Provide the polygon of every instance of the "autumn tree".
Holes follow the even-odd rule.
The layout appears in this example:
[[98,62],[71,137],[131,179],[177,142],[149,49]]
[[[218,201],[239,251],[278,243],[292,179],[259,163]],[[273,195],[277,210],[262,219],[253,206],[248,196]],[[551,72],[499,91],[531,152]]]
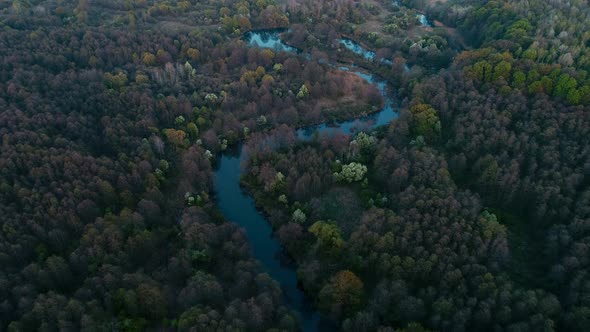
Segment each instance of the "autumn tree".
[[340,317],[343,315],[349,315],[357,310],[364,301],[364,286],[362,281],[352,272],[347,270],[337,272],[322,289],[319,294],[319,305],[322,310],[324,310],[334,317]]

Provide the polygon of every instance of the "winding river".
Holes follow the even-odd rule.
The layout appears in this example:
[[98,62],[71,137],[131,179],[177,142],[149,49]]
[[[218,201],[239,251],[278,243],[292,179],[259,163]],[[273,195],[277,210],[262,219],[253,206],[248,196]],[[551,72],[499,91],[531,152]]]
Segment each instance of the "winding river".
[[[240,188],[241,164],[243,153],[241,145],[234,149],[230,149],[222,154],[218,162],[218,167],[215,172],[215,189],[219,207],[226,218],[240,225],[245,231],[255,258],[259,261],[272,278],[280,283],[287,302],[291,308],[299,313],[302,331],[323,331],[335,329],[330,322],[322,318],[305,296],[302,290],[298,287],[296,266],[286,258],[279,242],[272,234],[272,228],[262,213],[257,210],[253,199]],[[297,139],[305,141],[311,140],[316,134],[329,135],[336,133],[345,133],[349,134],[362,130],[371,130],[379,126],[386,125],[398,115],[393,108],[394,102],[387,90],[387,84],[371,74],[363,72],[354,66],[348,67],[338,67],[331,65],[339,70],[348,71],[361,77],[370,83],[376,85],[384,99],[384,107],[378,112],[362,118],[331,124],[322,124],[308,127],[297,130]],[[248,44],[253,47],[270,48],[276,50],[297,53],[308,59],[310,58],[299,50],[286,44],[281,41],[279,31],[257,31],[247,33],[244,37]],[[354,45],[347,42],[359,52],[372,52],[364,50],[360,45]]]

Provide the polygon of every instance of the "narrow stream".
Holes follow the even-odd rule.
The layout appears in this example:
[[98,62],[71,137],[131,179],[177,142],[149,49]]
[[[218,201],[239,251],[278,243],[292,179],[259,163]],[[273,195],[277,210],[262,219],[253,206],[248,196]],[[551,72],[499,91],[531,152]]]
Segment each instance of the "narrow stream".
[[[272,236],[272,228],[264,216],[257,210],[253,199],[240,188],[241,162],[244,155],[241,145],[234,149],[224,152],[219,161],[219,166],[215,173],[215,188],[220,209],[226,218],[240,225],[245,231],[255,258],[261,262],[265,270],[272,278],[280,283],[285,297],[291,308],[300,314],[301,327],[303,331],[326,331],[334,328],[329,322],[324,321],[305,296],[302,290],[298,286],[297,279],[296,266],[284,259],[282,247],[278,240]],[[386,83],[377,79],[374,75],[362,72],[354,67],[338,67],[331,65],[340,70],[349,71],[376,85],[384,99],[384,107],[378,112],[365,117],[333,124],[322,124],[308,127],[297,130],[298,139],[307,141],[313,138],[315,134],[328,135],[336,133],[344,133],[349,134],[363,130],[370,130],[388,123],[398,115],[393,109],[394,101],[387,92]],[[297,53],[308,59],[301,51],[282,42],[278,30],[249,32],[244,37],[250,46]],[[360,47],[359,52],[364,50]]]

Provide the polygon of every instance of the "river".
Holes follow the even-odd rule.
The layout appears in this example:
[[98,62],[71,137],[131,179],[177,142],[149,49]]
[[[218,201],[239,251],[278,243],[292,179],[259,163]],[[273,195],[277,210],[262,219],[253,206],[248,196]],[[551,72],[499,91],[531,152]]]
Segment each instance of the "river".
[[428,27],[432,27],[431,23],[428,21],[427,17],[423,14],[418,14],[417,17],[420,22],[422,26]]
[[[220,208],[226,219],[235,222],[244,229],[255,258],[260,261],[265,271],[275,280],[279,282],[286,300],[292,309],[299,313],[302,331],[322,331],[333,330],[334,326],[329,321],[322,318],[305,296],[304,292],[298,287],[296,265],[285,258],[284,252],[279,241],[273,237],[272,227],[261,212],[257,210],[253,199],[240,188],[241,166],[243,155],[242,144],[223,153],[218,161],[218,167],[215,172],[214,181],[217,201]],[[365,117],[332,124],[323,124],[297,129],[297,139],[305,141],[312,139],[316,133],[323,135],[328,135],[336,133],[344,133],[349,134],[363,130],[367,131],[386,124],[398,116],[393,107],[394,101],[388,92],[386,83],[369,73],[364,72],[353,66],[348,67],[344,66],[337,67],[333,63],[332,67],[358,75],[370,83],[376,85],[384,99],[384,106],[380,111]],[[271,48],[275,50],[296,53],[301,55],[307,59],[311,58],[301,51],[282,42],[278,30],[249,32],[243,37],[251,47]],[[361,52],[371,52],[364,50],[358,45],[349,44]]]

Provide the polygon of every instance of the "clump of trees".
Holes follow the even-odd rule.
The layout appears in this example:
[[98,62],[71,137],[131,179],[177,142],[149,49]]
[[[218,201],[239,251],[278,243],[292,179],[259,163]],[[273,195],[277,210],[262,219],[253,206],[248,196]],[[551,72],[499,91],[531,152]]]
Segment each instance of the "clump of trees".
[[340,171],[334,173],[334,178],[338,181],[342,181],[350,183],[363,180],[367,171],[367,167],[359,163],[353,162],[342,166]]
[[[569,34],[560,32],[542,36],[538,32],[556,24],[543,25],[539,8],[549,8],[565,21],[566,5],[531,2],[529,9],[519,3],[509,7],[488,1],[469,8],[460,2],[448,2],[445,9],[459,24],[474,49],[458,55],[450,67],[434,76],[407,81],[408,74],[398,75],[411,100],[398,119],[378,134],[321,138],[309,144],[289,144],[259,153],[248,163],[246,183],[270,217],[279,238],[298,263],[301,283],[321,310],[339,322],[343,331],[376,330],[383,327],[476,330],[483,329],[586,330],[587,304],[584,300],[585,244],[588,197],[586,159],[588,117],[585,111],[587,86],[582,50],[575,57],[571,51],[584,45],[583,29],[577,29],[578,40],[568,38]],[[282,172],[288,184],[307,181],[306,173],[319,175],[316,187],[287,185],[276,192],[259,190],[265,173]],[[360,165],[368,167],[362,181],[341,181],[342,170],[362,169]],[[361,283],[337,281],[336,274],[349,270]],[[297,209],[307,215],[304,223],[293,223],[290,215]],[[478,43],[465,29],[488,31]],[[268,204],[267,196],[283,197],[282,205]],[[354,304],[347,302],[338,294],[354,294]],[[296,41],[306,30],[300,27],[291,35]],[[577,15],[567,24],[573,27],[581,16]],[[363,285],[354,291],[341,285]],[[326,172],[339,175],[324,181]],[[416,56],[424,44],[418,43],[414,48]],[[342,218],[338,211],[348,211],[348,218]],[[588,13],[575,3],[570,7]],[[349,205],[362,213],[351,213]],[[431,15],[443,8],[434,6]],[[472,19],[479,14],[487,19]]]
[[[392,133],[380,138],[362,133],[353,138],[347,137],[323,138],[311,145],[302,143],[285,145],[255,154],[248,165],[246,182],[257,200],[268,213],[280,239],[298,263],[301,282],[321,310],[339,322],[343,329],[352,331],[360,325],[370,331],[387,326],[406,326],[419,321],[423,327],[435,329],[459,328],[474,329],[494,324],[508,328],[538,328],[556,323],[560,309],[559,298],[541,289],[529,293],[506,277],[510,255],[506,229],[494,214],[484,208],[478,196],[457,186],[452,178],[444,155],[428,145],[418,147],[407,144],[415,133],[407,130],[404,139],[399,140],[400,128],[408,125],[400,121],[392,125]],[[279,191],[266,190],[260,181],[271,181],[279,173],[284,174],[286,183],[302,178],[300,171],[326,172],[343,167],[339,160],[345,165],[362,165],[354,161],[364,156],[368,160],[366,180],[359,185],[331,180],[302,195],[297,193],[298,187],[283,186]],[[336,196],[331,194],[334,188],[349,185],[353,198],[362,202],[356,208],[357,216],[353,213],[341,219],[338,213],[350,204],[342,193]],[[544,305],[528,307],[525,317],[536,315],[539,320],[531,322],[522,318],[511,304],[524,300],[523,296]],[[282,206],[265,197],[281,194],[287,197]],[[497,302],[496,294],[503,294],[505,302]],[[302,214],[307,216],[296,221],[290,217]],[[502,321],[494,320],[495,315],[504,315]],[[465,289],[462,293],[454,292],[458,288]]]
[[[284,25],[286,17],[272,1],[205,3],[179,1],[126,3],[117,1],[71,2],[48,1],[32,4],[17,0],[12,7],[1,8],[0,69],[0,168],[0,264],[0,330],[18,331],[51,330],[140,330],[151,329],[208,330],[298,330],[297,318],[284,306],[280,288],[251,257],[246,239],[236,226],[221,219],[211,198],[213,154],[251,133],[279,123],[309,123],[325,118],[318,100],[340,99],[342,92],[326,86],[348,86],[349,91],[366,91],[370,85],[357,81],[350,83],[324,66],[306,68],[295,55],[270,53],[246,47],[239,38],[229,38],[237,29],[226,32],[216,26],[231,26],[235,18],[239,28]],[[310,88],[308,97],[299,101],[295,95],[304,82]],[[264,72],[263,76],[241,81],[241,76],[248,72]],[[256,118],[266,116],[269,122],[258,125]]]
[[[272,1],[144,1],[99,1],[14,3],[0,10],[0,143],[0,330],[133,330],[160,329],[197,330],[298,330],[297,317],[285,307],[279,286],[252,259],[243,233],[219,215],[212,199],[212,170],[216,153],[247,137],[244,182],[269,217],[278,237],[297,264],[300,282],[315,304],[344,331],[407,330],[588,330],[587,258],[590,193],[588,186],[589,106],[587,7],[583,2],[447,1],[427,8],[426,3],[401,1],[427,10],[429,15],[457,28],[473,49],[454,56],[457,42],[444,27],[416,32],[415,11],[389,2],[293,1],[280,5]],[[334,136],[297,144],[293,127],[351,117],[376,110],[381,103],[378,91],[366,82],[322,64],[335,56],[355,61],[391,80],[409,98],[398,119],[376,133]],[[292,44],[310,51],[310,61],[293,54],[250,48],[238,36],[252,27],[284,27],[290,23],[292,29],[283,36]],[[342,34],[362,41],[382,62],[364,61],[338,47]],[[384,18],[382,31],[363,31],[363,22]]]

